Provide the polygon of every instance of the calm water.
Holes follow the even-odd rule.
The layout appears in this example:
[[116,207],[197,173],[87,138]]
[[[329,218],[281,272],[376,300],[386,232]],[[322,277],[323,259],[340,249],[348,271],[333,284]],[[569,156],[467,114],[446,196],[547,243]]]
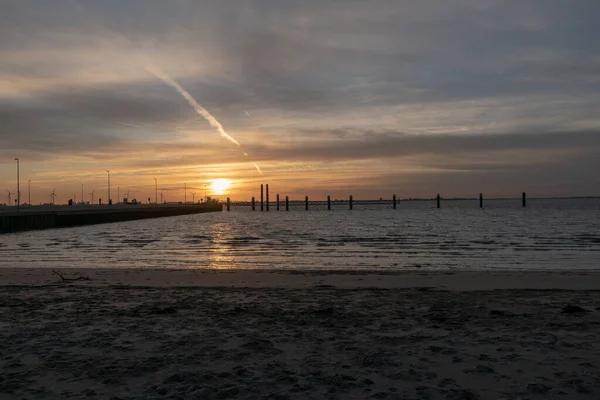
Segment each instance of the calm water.
[[235,208],[230,212],[195,215],[73,228],[0,235],[0,267],[40,267],[57,268],[80,267],[139,268],[259,268],[282,269],[402,269],[413,268],[438,269],[596,269],[600,268],[600,199],[576,200],[529,200],[528,208],[520,208],[520,200],[487,201],[485,210],[478,209],[478,201],[444,201],[440,210],[435,208],[435,202],[402,202],[396,211],[389,206],[356,204],[352,212],[342,205],[334,206],[332,212],[314,207],[307,213],[300,205],[287,212],[251,212],[248,207]]

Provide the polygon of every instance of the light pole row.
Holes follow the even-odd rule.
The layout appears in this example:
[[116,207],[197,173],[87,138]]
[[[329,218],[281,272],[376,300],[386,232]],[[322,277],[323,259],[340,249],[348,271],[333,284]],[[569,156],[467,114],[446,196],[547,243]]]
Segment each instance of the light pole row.
[[[16,161],[17,169],[17,210],[20,210],[21,199],[20,196],[20,159],[16,157],[14,160]],[[111,191],[110,170],[106,170],[107,174],[108,186],[107,190],[108,198],[108,204],[111,205]],[[31,207],[31,180],[28,180],[28,203]],[[155,184],[155,204],[158,204],[158,189],[157,180],[158,179],[154,178]],[[184,205],[187,201],[187,185],[188,184],[184,183]],[[84,202],[84,184],[81,184],[81,201]],[[205,189],[205,200],[206,198],[206,189],[207,185],[204,185]],[[195,198],[195,193],[193,193],[193,194]]]

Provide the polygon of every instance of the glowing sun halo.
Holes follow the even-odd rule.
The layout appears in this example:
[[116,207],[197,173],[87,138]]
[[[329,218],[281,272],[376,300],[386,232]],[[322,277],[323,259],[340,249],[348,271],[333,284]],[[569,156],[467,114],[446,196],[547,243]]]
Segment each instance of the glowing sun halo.
[[215,179],[217,180],[213,180],[211,184],[211,188],[214,194],[219,195],[220,195],[224,194],[229,187],[231,183],[230,180],[226,179]]

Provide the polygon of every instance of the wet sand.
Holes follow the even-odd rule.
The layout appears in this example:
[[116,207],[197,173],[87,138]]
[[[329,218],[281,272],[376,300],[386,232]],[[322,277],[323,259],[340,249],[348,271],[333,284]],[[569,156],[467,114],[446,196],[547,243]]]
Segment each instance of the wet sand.
[[600,394],[600,274],[589,272],[485,272],[368,274],[353,272],[264,272],[63,270],[64,277],[90,276],[90,281],[63,282],[48,269],[0,269],[0,399],[42,398],[163,399],[259,398],[289,399],[516,399],[596,399]]

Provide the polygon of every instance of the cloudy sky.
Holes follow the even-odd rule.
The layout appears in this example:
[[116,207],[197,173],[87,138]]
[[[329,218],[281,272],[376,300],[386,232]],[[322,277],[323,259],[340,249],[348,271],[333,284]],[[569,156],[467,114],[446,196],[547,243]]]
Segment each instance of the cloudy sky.
[[[112,171],[112,186],[141,199],[153,196],[155,177],[168,200],[182,200],[184,182],[201,196],[205,184],[219,177],[233,180],[230,197],[249,200],[261,182],[270,183],[271,191],[298,198],[303,195],[365,198],[434,196],[438,192],[445,196],[516,196],[522,191],[541,196],[600,195],[600,29],[597,22],[600,8],[598,0],[419,0],[346,0],[342,1],[218,0],[0,0],[0,202],[5,202],[6,188],[16,192],[14,156],[21,159],[21,185],[31,180],[33,203],[46,202],[53,188],[62,202],[80,191],[106,193],[106,169]],[[228,141],[175,90],[149,71],[162,71],[193,96],[241,145]],[[260,165],[262,177],[252,163]]]

